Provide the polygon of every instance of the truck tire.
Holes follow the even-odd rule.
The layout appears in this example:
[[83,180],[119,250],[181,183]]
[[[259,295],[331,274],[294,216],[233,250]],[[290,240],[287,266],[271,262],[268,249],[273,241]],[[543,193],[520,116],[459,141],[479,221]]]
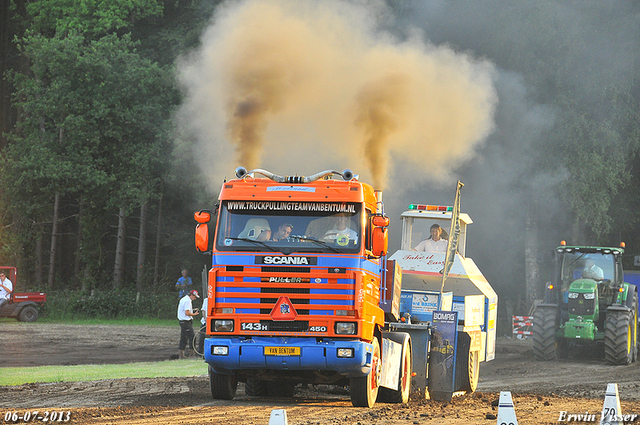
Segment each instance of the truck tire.
[[355,407],[366,407],[370,408],[374,405],[377,398],[379,387],[379,382],[381,370],[380,357],[380,346],[377,338],[375,336],[372,342],[373,350],[371,364],[371,370],[366,376],[350,378],[350,393],[352,405]]
[[409,334],[397,333],[401,339],[391,338],[393,340],[402,344],[402,360],[398,385],[399,390],[394,390],[383,387],[379,387],[378,400],[383,402],[408,404],[411,388],[412,362],[411,344]]
[[226,375],[215,373],[209,365],[208,369],[211,393],[214,399],[230,400],[233,399],[236,393],[237,385],[237,379],[236,375]]
[[30,305],[23,307],[18,315],[17,319],[22,322],[35,322],[38,318],[38,312],[37,308],[31,305]]
[[558,355],[558,342],[555,337],[557,314],[557,307],[553,306],[537,306],[534,312],[533,329],[533,333],[532,337],[533,341],[533,349],[534,357],[538,360],[547,361],[551,361],[556,359]]
[[627,365],[632,363],[635,347],[633,347],[634,337],[633,333],[634,331],[633,321],[635,321],[635,317],[632,311],[611,310],[607,310],[607,315],[605,321],[605,333],[604,337],[605,351],[605,361],[613,365]]
[[268,389],[269,383],[266,381],[260,380],[253,378],[247,377],[245,387],[245,394],[248,396],[256,396],[254,397],[267,396],[268,394]]

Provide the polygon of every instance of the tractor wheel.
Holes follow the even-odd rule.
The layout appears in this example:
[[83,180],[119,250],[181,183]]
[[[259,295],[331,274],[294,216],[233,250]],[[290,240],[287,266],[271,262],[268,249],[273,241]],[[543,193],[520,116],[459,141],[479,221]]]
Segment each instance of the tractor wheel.
[[479,351],[468,352],[467,359],[467,365],[468,371],[463,377],[463,381],[462,386],[460,389],[469,393],[473,393],[476,389],[478,384],[479,376],[479,360],[480,356]]
[[269,383],[266,381],[260,380],[253,378],[246,378],[245,391],[246,396],[257,396],[255,397],[264,396],[268,396],[268,391]]
[[633,322],[636,318],[632,312],[612,310],[608,310],[605,322],[605,333],[604,337],[605,351],[605,361],[614,365],[626,365],[632,363],[635,348],[633,347],[634,337],[634,327]]
[[406,337],[403,336],[402,343],[402,359],[399,379],[398,384],[398,390],[394,390],[384,387],[380,387],[378,396],[378,400],[383,402],[408,404],[411,388],[412,364],[412,357],[410,339],[405,333]]
[[538,360],[547,361],[556,360],[558,353],[558,343],[563,343],[560,341],[556,341],[555,333],[556,327],[557,307],[538,306],[535,310],[533,324],[533,349],[534,357]]
[[18,315],[17,319],[22,322],[35,322],[38,318],[38,312],[37,308],[31,305],[28,305],[21,309],[19,314]]
[[234,398],[237,387],[237,379],[236,375],[226,375],[215,373],[209,365],[208,369],[211,393],[213,398],[216,399],[230,400]]
[[352,405],[356,407],[366,407],[371,408],[375,403],[378,394],[381,369],[380,354],[380,347],[377,337],[372,340],[373,350],[371,362],[371,370],[366,376],[360,377],[355,377],[350,379],[350,393]]
[[638,317],[636,317],[638,313],[638,294],[634,290],[633,298],[633,302],[632,311],[633,309],[632,326],[633,328],[632,333],[634,337],[632,344],[633,353],[633,357],[632,361],[635,362],[638,360]]

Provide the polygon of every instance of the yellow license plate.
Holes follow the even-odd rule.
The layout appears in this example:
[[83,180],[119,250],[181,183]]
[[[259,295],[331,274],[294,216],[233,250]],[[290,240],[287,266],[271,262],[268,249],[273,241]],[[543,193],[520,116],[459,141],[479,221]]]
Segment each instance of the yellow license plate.
[[265,347],[264,352],[265,356],[300,356],[300,347]]

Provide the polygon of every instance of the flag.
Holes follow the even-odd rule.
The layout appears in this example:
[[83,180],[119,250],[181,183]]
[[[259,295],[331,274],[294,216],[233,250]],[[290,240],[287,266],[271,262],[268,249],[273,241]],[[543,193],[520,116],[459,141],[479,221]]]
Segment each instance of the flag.
[[445,260],[444,268],[442,272],[442,281],[440,295],[440,304],[442,301],[442,295],[444,292],[444,287],[445,281],[453,264],[458,245],[459,237],[461,231],[459,218],[460,212],[460,191],[462,186],[464,186],[463,182],[458,181],[451,219],[450,231]]

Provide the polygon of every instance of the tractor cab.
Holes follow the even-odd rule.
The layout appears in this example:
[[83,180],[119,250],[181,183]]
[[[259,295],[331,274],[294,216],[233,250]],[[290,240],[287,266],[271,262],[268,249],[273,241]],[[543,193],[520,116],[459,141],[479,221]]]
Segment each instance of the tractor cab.
[[547,289],[546,297],[548,302],[560,304],[565,338],[589,340],[597,339],[598,329],[604,329],[605,312],[608,306],[615,304],[624,304],[624,288],[621,258],[622,258],[623,248],[567,246],[562,244],[555,251],[556,272],[552,283]]
[[604,345],[604,357],[607,363],[615,365],[626,365],[636,361],[638,352],[638,297],[636,285],[624,282],[622,259],[624,251],[624,242],[618,247],[569,246],[563,241],[554,251],[554,259],[552,277],[546,288],[544,302],[535,306],[533,326],[533,352],[536,359],[548,361],[568,355],[570,346],[592,351],[594,345]]

